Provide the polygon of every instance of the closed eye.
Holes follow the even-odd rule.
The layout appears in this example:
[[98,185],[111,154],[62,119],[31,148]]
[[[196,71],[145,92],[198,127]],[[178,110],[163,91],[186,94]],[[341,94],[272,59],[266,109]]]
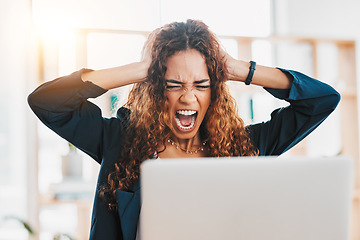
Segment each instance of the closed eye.
[[182,85],[175,85],[177,86],[171,85],[172,86],[167,85],[166,88],[169,89],[178,89],[182,88]]
[[182,85],[166,85],[166,90],[170,92],[175,92],[180,91],[184,88],[183,87]]
[[196,85],[196,87],[195,85],[196,89],[201,90],[205,90],[211,87],[209,86],[211,85]]
[[[166,90],[171,91],[177,91],[184,90],[188,90],[188,87],[184,86],[189,84],[184,84],[183,82],[175,80],[169,79],[171,80],[165,80],[166,82]],[[195,89],[199,91],[204,91],[210,88],[209,79],[202,79],[204,80],[199,80],[194,82],[191,88],[191,89]]]

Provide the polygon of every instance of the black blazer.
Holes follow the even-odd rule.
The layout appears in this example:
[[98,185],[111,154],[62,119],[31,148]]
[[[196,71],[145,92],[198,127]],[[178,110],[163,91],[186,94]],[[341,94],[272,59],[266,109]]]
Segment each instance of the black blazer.
[[[119,160],[122,149],[125,129],[127,125],[130,110],[123,108],[118,109],[117,118],[103,118],[100,109],[86,99],[97,97],[107,91],[98,86],[81,80],[81,72],[90,70],[83,69],[74,73],[43,84],[28,96],[28,102],[34,112],[43,123],[55,132],[89,155],[101,165],[98,180],[97,187],[106,183],[108,174],[114,170],[114,163]],[[253,145],[259,149],[260,155],[279,155],[289,149],[301,140],[317,127],[336,107],[340,99],[340,95],[330,86],[307,76],[295,71],[281,70],[290,73],[293,77],[293,82],[290,90],[270,89],[264,89],[275,97],[289,102],[290,106],[274,110],[269,121],[247,126],[250,136]],[[101,239],[113,240],[117,239],[130,240],[135,239],[139,215],[141,206],[140,201],[140,185],[137,181],[129,192],[117,190],[116,194],[118,202],[118,212],[109,211],[106,204],[99,197],[98,192],[96,192],[93,209],[90,239],[95,240]]]

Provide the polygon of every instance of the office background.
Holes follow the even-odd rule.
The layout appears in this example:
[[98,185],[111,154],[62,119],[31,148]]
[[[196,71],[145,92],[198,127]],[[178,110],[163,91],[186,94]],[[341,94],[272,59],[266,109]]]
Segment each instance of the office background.
[[[139,60],[142,46],[149,31],[172,21],[182,21],[188,18],[201,19],[218,35],[225,49],[234,57],[245,60],[253,59],[260,64],[295,69],[328,83],[341,92],[342,98],[339,108],[312,135],[286,155],[332,156],[342,154],[350,155],[355,159],[356,174],[352,215],[351,240],[360,240],[360,202],[359,153],[359,104],[358,99],[359,65],[360,15],[360,0],[225,0],[219,1],[181,0],[136,0],[132,1],[118,0],[76,0],[0,0],[0,196],[0,240],[41,239],[87,239],[90,221],[92,198],[95,186],[98,167],[93,161],[40,124],[25,102],[27,95],[41,83],[72,72],[84,67],[95,69],[117,66]],[[247,123],[267,120],[272,109],[286,104],[272,98],[256,87],[244,88],[243,84],[229,82],[234,96],[238,101],[239,113]],[[101,107],[105,117],[110,117],[125,99],[129,86],[109,92],[95,101]],[[24,221],[35,231],[32,235],[24,226]]]

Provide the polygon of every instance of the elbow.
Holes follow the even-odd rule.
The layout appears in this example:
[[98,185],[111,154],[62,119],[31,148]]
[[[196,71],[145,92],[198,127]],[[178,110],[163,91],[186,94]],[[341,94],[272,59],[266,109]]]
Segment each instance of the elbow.
[[341,99],[341,95],[335,90],[333,90],[326,95],[315,100],[316,104],[314,104],[312,110],[307,112],[310,115],[324,115],[322,114],[328,115],[334,111],[338,105]]
[[46,109],[46,101],[44,97],[35,90],[36,91],[34,91],[28,95],[27,100],[29,106],[33,112],[37,115],[40,113],[38,112],[42,110],[40,109]]
[[341,97],[340,93],[339,93],[336,91],[335,90],[333,95],[331,95],[331,99],[330,102],[332,106],[332,110],[335,110],[339,103],[341,99]]
[[28,95],[27,100],[28,104],[33,111],[35,110],[36,106],[40,105],[39,104],[39,98],[36,93],[37,92],[32,92],[32,93]]
[[27,99],[28,105],[29,105],[31,109],[33,109],[35,100],[34,93],[33,91],[32,93],[28,95]]
[[339,104],[341,99],[341,96],[339,92],[337,91],[332,87],[328,85],[326,85],[321,89],[326,93],[324,96],[323,100],[320,101],[320,106],[321,104],[324,108],[324,110],[326,109],[331,112],[334,111]]

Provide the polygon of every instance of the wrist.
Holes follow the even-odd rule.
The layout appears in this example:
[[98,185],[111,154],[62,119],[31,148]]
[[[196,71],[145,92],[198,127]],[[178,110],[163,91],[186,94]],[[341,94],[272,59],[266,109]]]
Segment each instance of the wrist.
[[252,77],[253,79],[254,72],[256,69],[256,62],[254,61],[250,61],[249,73],[248,74],[246,78],[245,83],[246,85],[250,85],[251,81],[252,83]]
[[148,70],[150,65],[150,62],[142,60],[143,61],[137,62],[134,64],[137,65],[136,70],[138,74],[138,81],[136,82],[140,82],[145,80],[148,74]]
[[250,66],[249,62],[247,62],[240,60],[233,59],[227,63],[227,67],[229,75],[230,80],[240,81],[245,82],[247,76],[249,71],[249,66]]

